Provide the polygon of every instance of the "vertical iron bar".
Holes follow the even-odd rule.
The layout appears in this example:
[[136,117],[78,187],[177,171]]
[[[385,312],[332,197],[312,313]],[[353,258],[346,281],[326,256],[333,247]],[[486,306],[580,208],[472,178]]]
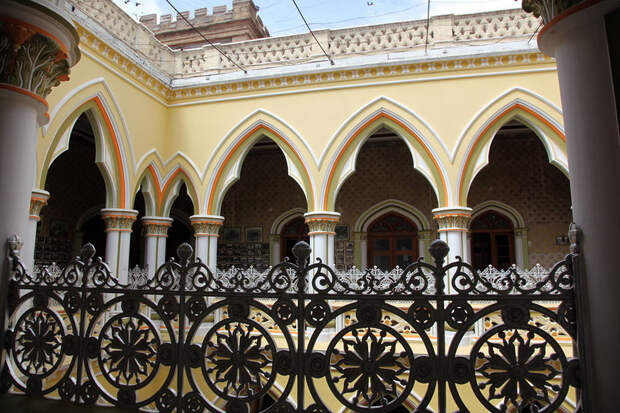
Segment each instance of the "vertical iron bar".
[[438,356],[437,375],[438,407],[438,411],[441,413],[446,413],[446,386],[447,370],[445,350],[445,292],[445,285],[444,278],[446,274],[444,267],[444,261],[449,251],[449,247],[446,242],[438,239],[432,242],[428,250],[434,259],[435,267],[434,272],[437,295],[437,358]]
[[298,333],[297,354],[297,412],[304,413],[304,404],[305,370],[304,356],[305,352],[305,295],[307,268],[307,261],[311,251],[310,245],[303,241],[299,241],[292,249],[294,255],[297,259],[297,275],[298,287],[297,296],[298,304],[297,329]]
[[[86,305],[87,307],[88,283],[88,274],[90,270],[89,264],[92,264],[92,259],[88,257],[88,261],[82,267],[83,274],[82,275],[82,285],[80,286],[81,294],[80,316],[79,331],[78,331],[80,347],[77,355],[78,359],[76,364],[77,366],[76,381],[75,390],[76,388],[75,401],[76,405],[80,403],[80,396],[82,384],[82,372],[84,361],[87,357],[87,350],[85,333],[86,325],[85,325],[87,314]],[[103,300],[104,304],[103,305],[102,311],[105,311],[105,300]]]
[[185,325],[185,295],[186,275],[189,265],[189,258],[181,262],[181,268],[179,280],[179,315],[178,332],[177,371],[177,397],[178,405],[177,412],[183,412],[183,393],[184,361],[185,335],[184,336]]

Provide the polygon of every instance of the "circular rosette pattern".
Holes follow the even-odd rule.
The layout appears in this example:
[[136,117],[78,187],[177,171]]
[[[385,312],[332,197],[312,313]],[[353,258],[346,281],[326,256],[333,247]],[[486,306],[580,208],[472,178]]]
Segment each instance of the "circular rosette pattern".
[[369,327],[351,326],[340,331],[329,344],[325,355],[330,366],[327,370],[327,383],[338,400],[353,411],[360,412],[368,412],[376,410],[376,405],[388,410],[402,404],[413,388],[414,376],[411,370],[414,360],[414,356],[408,343],[396,330],[384,325]]
[[276,346],[273,340],[265,330],[253,320],[233,321],[229,319],[219,322],[208,332],[203,342],[204,357],[205,361],[202,366],[202,372],[210,388],[219,396],[228,400],[240,399],[244,401],[254,400],[263,396],[274,382],[276,374],[273,370],[273,362],[276,355]]
[[490,330],[480,338],[472,348],[470,356],[475,374],[470,374],[470,383],[477,397],[489,411],[523,411],[529,406],[538,406],[540,412],[554,412],[566,395],[569,387],[566,373],[568,369],[567,359],[559,344],[547,333],[533,325],[514,328],[503,325]]
[[98,360],[101,371],[107,380],[120,388],[142,388],[151,381],[157,372],[158,362],[158,352],[160,345],[160,340],[156,329],[145,317],[139,314],[131,315],[124,315],[120,314],[113,317],[105,323],[99,336],[99,349]]
[[14,361],[19,370],[26,376],[43,378],[53,373],[58,367],[62,360],[62,344],[65,333],[61,320],[55,313],[47,309],[33,309],[25,311],[16,323],[13,338],[13,355]]

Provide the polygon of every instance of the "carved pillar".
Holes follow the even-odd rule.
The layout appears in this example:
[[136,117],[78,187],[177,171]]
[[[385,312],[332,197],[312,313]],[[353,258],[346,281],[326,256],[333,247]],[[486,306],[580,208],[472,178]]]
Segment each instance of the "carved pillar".
[[42,209],[47,203],[50,196],[49,192],[42,190],[33,190],[31,195],[30,208],[27,231],[24,234],[24,244],[22,250],[22,258],[24,263],[28,269],[32,269],[34,265],[34,253],[35,249],[37,225],[40,220],[40,213]]
[[152,276],[156,271],[165,261],[166,245],[167,233],[173,221],[172,218],[152,216],[146,216],[141,219],[144,230],[145,241],[146,245],[145,258],[144,264],[146,269],[148,269],[149,276]]
[[217,269],[217,252],[219,231],[224,221],[224,217],[219,216],[201,215],[195,215],[190,217],[191,224],[194,230],[195,240],[195,250],[196,257],[201,259],[211,270],[214,274]]
[[529,269],[528,245],[527,234],[527,228],[514,228],[515,238],[515,260],[518,267],[525,269]]
[[316,258],[320,258],[324,264],[334,266],[334,251],[335,227],[340,218],[340,214],[336,212],[320,211],[318,212],[311,212],[304,214],[305,221],[309,229],[309,243],[312,250],[310,258],[310,263],[316,262]]
[[426,262],[431,262],[432,258],[429,253],[428,249],[432,240],[432,230],[422,230],[418,232],[419,256],[425,258]]
[[[68,78],[69,70],[79,59],[80,54],[78,48],[79,38],[65,7],[65,0],[40,2],[3,0],[0,5],[0,193],[4,194],[0,200],[0,252],[6,254],[9,236],[17,235],[21,238],[30,238],[28,210],[30,205],[34,179],[36,144],[38,128],[48,122],[46,98],[52,88]],[[8,271],[6,258],[0,265],[0,314],[4,314],[6,296],[8,289]],[[4,342],[4,317],[0,317],[0,342]],[[3,352],[0,348],[0,365],[3,359]]]
[[135,221],[138,214],[136,210],[108,208],[100,210],[106,227],[106,242],[105,261],[110,267],[112,273],[116,275],[121,283],[127,283],[128,277],[129,256],[130,242],[132,226]]
[[[445,259],[447,263],[454,261],[458,255],[466,262],[470,262],[470,247],[468,235],[469,231],[469,224],[471,217],[472,209],[464,207],[456,207],[454,208],[438,208],[433,210],[433,216],[438,225],[438,234],[439,238],[447,243],[450,249]],[[447,289],[451,293],[452,287],[450,283],[452,274],[448,274]]]
[[620,214],[618,214],[620,170],[620,62],[620,0],[596,1],[529,1],[524,2],[523,7],[542,16],[546,23],[538,37],[539,48],[547,55],[555,57],[557,63],[568,157],[573,217],[583,233],[581,249],[583,253],[580,290],[585,301],[580,313],[583,317],[583,341],[586,351],[582,366],[585,370],[581,375],[587,387],[584,396],[584,411],[600,412],[615,411],[618,407],[617,375],[620,358],[618,347],[620,339],[620,302],[617,297],[620,286],[617,255],[620,242]]
[[367,248],[367,232],[353,232],[354,250],[354,262],[357,267],[363,270],[367,267],[367,255],[368,257]]
[[281,240],[279,234],[270,234],[269,238],[270,242],[270,265],[275,265],[280,262],[281,250]]

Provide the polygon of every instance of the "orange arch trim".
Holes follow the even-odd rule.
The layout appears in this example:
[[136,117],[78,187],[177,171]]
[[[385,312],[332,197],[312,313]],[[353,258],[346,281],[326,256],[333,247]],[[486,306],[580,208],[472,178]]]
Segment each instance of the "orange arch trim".
[[261,129],[265,129],[280,138],[283,143],[293,152],[303,167],[307,179],[310,186],[310,198],[313,204],[314,191],[310,177],[310,176],[298,153],[282,136],[266,125],[258,125],[250,131],[235,145],[233,149],[228,155],[217,172],[209,198],[207,210],[209,213],[213,213],[212,206],[217,185],[226,165],[232,156],[243,143],[256,132]]
[[155,182],[157,190],[157,209],[158,213],[161,212],[161,206],[163,202],[163,197],[166,191],[169,186],[174,180],[177,175],[181,172],[187,179],[187,181],[191,187],[194,194],[196,194],[195,188],[191,180],[185,171],[179,166],[172,175],[166,182],[162,189],[153,165],[151,163],[148,167]]
[[515,103],[510,107],[506,109],[493,119],[477,137],[466,159],[461,177],[459,189],[459,195],[458,200],[460,201],[463,195],[464,179],[467,172],[470,161],[473,154],[482,137],[486,134],[489,129],[511,112],[517,109],[521,109],[535,117],[552,129],[565,143],[566,137],[561,131],[545,118],[531,109],[519,103]]
[[120,180],[120,193],[121,197],[120,202],[120,208],[125,210],[126,206],[126,194],[124,167],[122,160],[121,152],[118,140],[110,119],[99,97],[97,96],[90,100],[94,101],[103,117],[111,137],[113,143],[117,164],[118,171]]
[[378,114],[369,120],[352,135],[338,155],[334,164],[330,172],[324,197],[324,202],[323,209],[327,210],[328,197],[332,182],[333,176],[340,161],[345,152],[352,142],[369,126],[379,119],[384,117],[394,122],[411,134],[425,150],[435,166],[436,169],[439,173],[441,179],[444,192],[444,202],[448,204],[448,194],[446,182],[437,161],[425,143],[421,140],[419,136],[415,133],[402,122],[388,114],[383,112]]

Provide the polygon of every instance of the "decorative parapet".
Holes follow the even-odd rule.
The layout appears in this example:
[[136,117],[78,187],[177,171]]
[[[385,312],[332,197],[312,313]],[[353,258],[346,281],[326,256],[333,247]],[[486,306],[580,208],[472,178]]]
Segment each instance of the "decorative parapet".
[[555,17],[561,14],[568,9],[576,5],[585,1],[586,0],[522,0],[522,6],[523,10],[534,15],[536,18],[541,17],[544,24],[545,24],[552,20]]
[[3,89],[9,89],[35,98],[46,106],[45,98],[55,86],[69,79],[70,68],[79,60],[80,53],[77,47],[79,40],[76,30],[65,10],[66,0],[44,1],[25,1],[17,2],[8,0],[0,3],[0,84]]
[[[182,50],[172,50],[156,39],[154,34],[144,25],[136,22],[112,2],[105,0],[72,0],[80,11],[74,15],[79,23],[97,36],[105,32],[124,43],[118,49],[125,54],[134,54],[133,60],[144,65],[148,72],[162,71],[161,81],[165,83],[171,78],[190,78],[196,76],[233,72],[239,70],[232,63],[211,46]],[[540,26],[540,19],[519,9],[494,12],[430,17],[428,38],[429,48],[446,48],[458,46],[464,41],[469,45],[484,45],[502,40],[527,42]],[[426,38],[426,20],[411,21],[333,30],[319,30],[314,33],[333,59],[340,60],[358,56],[378,56],[390,53],[418,51],[424,53]],[[219,46],[232,60],[244,67],[253,70],[325,60],[325,56],[309,33],[295,35],[273,37],[223,44]],[[145,16],[148,24],[152,26],[152,17]]]

